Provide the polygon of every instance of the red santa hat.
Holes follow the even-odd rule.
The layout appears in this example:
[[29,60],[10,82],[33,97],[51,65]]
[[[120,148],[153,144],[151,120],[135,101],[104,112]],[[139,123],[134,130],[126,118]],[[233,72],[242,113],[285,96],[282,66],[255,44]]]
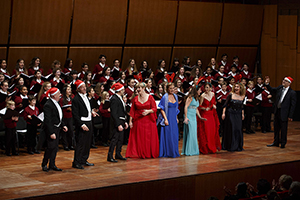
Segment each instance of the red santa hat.
[[112,85],[111,89],[112,89],[116,92],[118,92],[122,90],[123,88],[124,90],[124,86],[120,83],[119,82],[115,83],[114,85]]
[[84,82],[80,80],[76,80],[75,83],[77,89],[83,85],[84,83]]
[[287,82],[292,83],[293,82],[293,78],[289,77],[285,77],[284,80],[289,81]]
[[50,97],[50,95],[53,96],[59,92],[59,89],[55,87],[53,87],[46,92],[46,96]]

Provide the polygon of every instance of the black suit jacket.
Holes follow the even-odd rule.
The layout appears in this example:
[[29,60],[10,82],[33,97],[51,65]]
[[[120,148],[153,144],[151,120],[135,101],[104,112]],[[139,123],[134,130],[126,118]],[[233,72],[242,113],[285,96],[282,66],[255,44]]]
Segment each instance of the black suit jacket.
[[60,127],[63,127],[64,125],[63,121],[60,121],[59,114],[57,108],[51,99],[48,99],[45,104],[43,108],[44,116],[44,120],[43,129],[48,136],[53,134],[55,131],[54,132],[55,125],[61,124],[60,125]]
[[[294,112],[296,107],[297,97],[296,92],[289,87],[289,88],[281,104],[281,120],[284,121],[288,121],[288,118],[293,118]],[[280,100],[282,92],[283,85],[281,85],[277,87],[274,88],[268,85],[267,86],[269,91],[270,91],[274,94],[276,94],[276,98],[274,106],[275,106],[275,109],[274,114],[276,114],[278,110],[278,104]]]
[[82,126],[85,122],[81,120],[81,117],[88,117],[88,111],[86,106],[82,98],[79,94],[75,94],[77,95],[73,98],[72,105],[72,115],[75,122],[75,125],[77,128]]
[[111,116],[111,120],[113,124],[113,126],[117,128],[120,124],[121,125],[124,127],[126,120],[126,110],[125,110],[122,102],[120,98],[115,94],[111,97],[110,102]]

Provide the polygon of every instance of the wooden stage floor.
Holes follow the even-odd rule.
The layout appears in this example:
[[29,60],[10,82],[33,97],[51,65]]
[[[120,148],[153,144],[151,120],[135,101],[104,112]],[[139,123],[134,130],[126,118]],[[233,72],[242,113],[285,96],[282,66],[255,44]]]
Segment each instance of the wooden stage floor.
[[[42,154],[29,155],[23,151],[18,157],[14,156],[8,157],[3,154],[0,155],[0,199],[24,198],[45,195],[105,187],[158,180],[189,176],[197,174],[203,174],[241,169],[256,166],[298,161],[300,157],[300,122],[289,122],[288,141],[285,149],[273,147],[266,147],[266,145],[272,143],[273,133],[268,133],[264,134],[260,132],[250,135],[244,135],[244,151],[240,152],[232,152],[222,151],[215,154],[194,156],[182,156],[178,158],[136,159],[130,159],[116,163],[110,163],[106,161],[108,147],[98,147],[98,149],[91,149],[91,152],[89,161],[96,165],[92,167],[87,167],[83,170],[75,169],[71,167],[73,158],[73,151],[69,151],[59,150],[56,165],[64,170],[61,172],[43,172],[41,169]],[[126,146],[123,146],[123,154],[125,156]],[[179,143],[181,153],[182,140]]]

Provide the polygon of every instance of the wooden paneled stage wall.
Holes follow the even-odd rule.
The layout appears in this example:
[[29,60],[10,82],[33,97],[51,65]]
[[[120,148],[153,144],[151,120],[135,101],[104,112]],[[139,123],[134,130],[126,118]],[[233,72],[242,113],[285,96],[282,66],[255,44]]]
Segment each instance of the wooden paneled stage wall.
[[80,65],[84,62],[89,63],[91,70],[98,61],[98,55],[103,54],[107,55],[107,63],[111,66],[114,59],[120,59],[123,69],[127,67],[129,58],[134,58],[138,66],[145,58],[149,63],[150,68],[155,69],[159,59],[165,59],[168,67],[170,66],[174,56],[182,60],[184,56],[190,56],[193,65],[197,59],[202,59],[204,67],[209,63],[211,57],[216,57],[219,62],[222,53],[228,53],[230,63],[236,54],[240,57],[241,62],[249,62],[253,70],[257,55],[260,39],[264,8],[263,5],[255,5],[199,2],[200,1],[172,0],[100,0],[96,1],[92,0],[2,0],[0,11],[0,58],[6,58],[8,62],[8,68],[11,73],[18,58],[23,58],[27,67],[32,57],[40,56],[42,67],[47,71],[53,60],[57,59],[61,61],[62,65],[67,57],[73,58],[75,69],[80,70]]

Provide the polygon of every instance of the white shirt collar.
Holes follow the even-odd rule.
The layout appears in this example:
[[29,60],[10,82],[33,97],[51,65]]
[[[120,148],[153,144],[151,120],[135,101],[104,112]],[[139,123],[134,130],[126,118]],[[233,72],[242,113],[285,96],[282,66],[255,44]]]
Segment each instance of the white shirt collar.
[[225,67],[226,64],[227,63],[222,60],[221,62]]
[[149,92],[151,92],[151,87],[150,89],[146,87],[145,90],[146,88],[147,92],[151,93]]
[[264,84],[256,84],[261,88],[263,85]]
[[33,110],[35,110],[35,106],[27,105]]
[[115,93],[115,94],[121,101],[123,105],[125,111],[125,104],[122,98],[119,94]]
[[162,72],[164,72],[164,68],[161,67],[160,70]]
[[127,87],[133,92],[134,92],[134,88],[129,86]]
[[108,81],[110,78],[110,76],[105,76],[105,77]]
[[1,72],[6,73],[7,73],[7,70],[2,68],[1,67]]
[[247,75],[248,75],[248,71],[243,70],[244,74]]
[[54,77],[53,80],[59,83],[61,79],[62,78],[58,78]]
[[28,98],[27,94],[26,96],[23,96],[21,93],[20,96],[22,99],[28,99]]
[[41,83],[41,79],[36,79],[36,82]]
[[248,88],[247,91],[251,93],[253,92],[253,89]]
[[227,93],[227,91],[225,91],[221,90],[221,91],[223,94],[224,95],[228,94]]
[[[55,105],[59,113],[60,122],[62,119],[62,111],[60,106],[57,101],[50,97],[49,99],[51,99],[51,100]],[[60,123],[59,124],[60,126]]]
[[7,90],[5,93],[1,88],[0,91],[2,94],[7,94]]
[[99,65],[103,68],[105,67],[105,64],[102,64],[100,61]]
[[222,76],[224,76],[224,73],[222,73],[219,71],[218,73]]
[[32,68],[36,71],[39,70],[39,66],[35,67]]
[[25,69],[19,68],[19,72],[23,72],[24,70]]
[[183,75],[179,75],[180,80],[181,79],[184,79],[184,76]]
[[87,94],[83,94],[78,92],[78,93],[83,100],[88,111],[88,115],[87,118],[91,120],[92,119],[91,116],[91,109],[89,101],[87,97]]

